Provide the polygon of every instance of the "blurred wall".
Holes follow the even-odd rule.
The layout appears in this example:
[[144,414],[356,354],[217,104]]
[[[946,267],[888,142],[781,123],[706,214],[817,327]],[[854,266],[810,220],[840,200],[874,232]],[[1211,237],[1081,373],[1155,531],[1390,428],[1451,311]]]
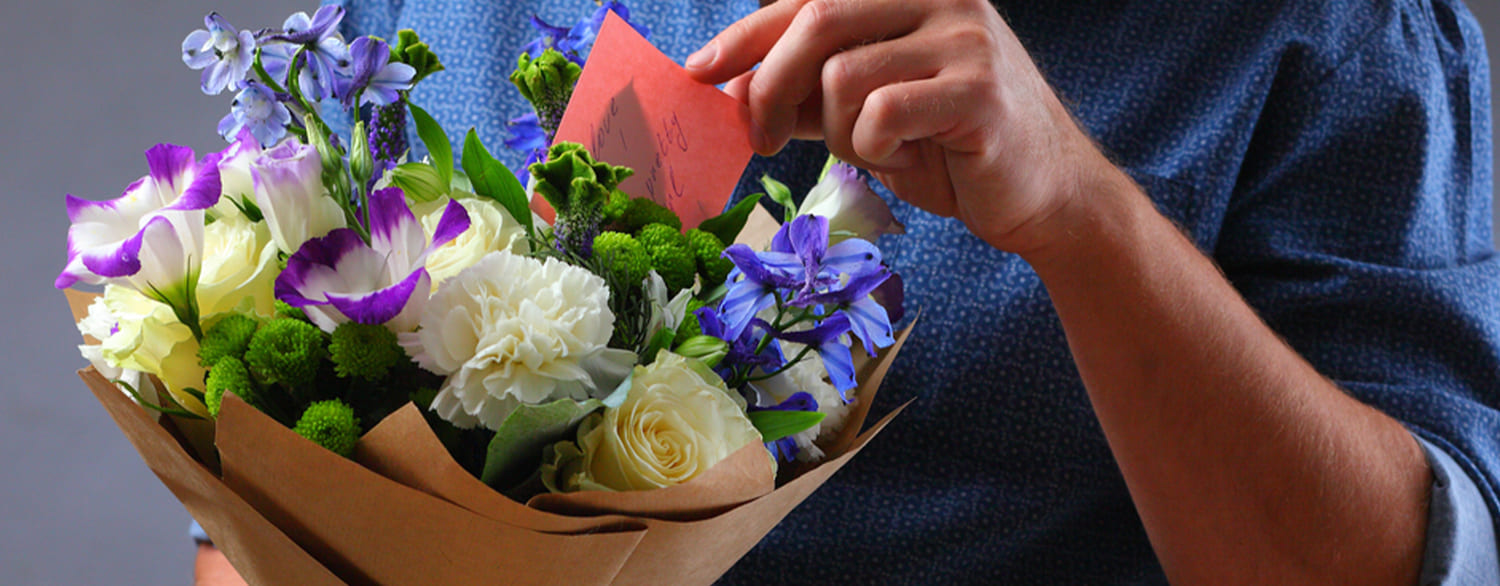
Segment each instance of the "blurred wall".
[[[292,10],[313,8],[314,0],[261,0],[235,3],[194,0],[137,0],[126,2],[67,0],[0,0],[0,72],[0,176],[3,180],[4,210],[0,215],[1,307],[4,311],[0,421],[0,584],[187,584],[193,548],[186,536],[187,514],[159,483],[72,372],[82,365],[61,295],[50,286],[61,264],[66,223],[61,198],[65,192],[91,199],[115,198],[127,183],[145,172],[142,151],[158,141],[185,144],[201,152],[223,148],[213,129],[227,109],[230,95],[204,96],[195,89],[199,75],[183,66],[178,58],[181,39],[211,10],[219,10],[237,27],[277,26]],[[1472,8],[1492,35],[1500,35],[1500,0],[1472,0]]]

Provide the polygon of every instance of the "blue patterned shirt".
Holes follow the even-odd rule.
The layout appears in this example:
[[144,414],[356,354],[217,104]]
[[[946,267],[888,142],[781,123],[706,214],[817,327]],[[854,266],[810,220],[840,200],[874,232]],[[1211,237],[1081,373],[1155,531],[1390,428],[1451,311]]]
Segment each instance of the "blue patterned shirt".
[[[1489,71],[1479,26],[1459,0],[1332,0],[1151,2],[1103,1],[1005,2],[1002,12],[1084,127],[1223,271],[1258,313],[1300,353],[1354,396],[1403,421],[1428,451],[1435,479],[1424,583],[1497,583],[1493,521],[1500,481],[1500,266],[1492,247]],[[1163,576],[1069,355],[1061,325],[1035,272],[1017,257],[988,247],[953,219],[932,216],[891,198],[909,234],[881,241],[906,284],[908,308],[920,308],[924,318],[875,401],[873,418],[914,397],[919,400],[858,458],[796,510],[724,578],[727,583],[1165,583]],[[506,78],[520,48],[534,35],[526,21],[533,13],[552,23],[572,23],[595,6],[587,0],[348,0],[344,33],[392,36],[397,27],[418,29],[450,70],[423,82],[412,98],[451,130],[475,127],[488,145],[500,145],[506,120],[528,109]],[[629,3],[634,21],[650,28],[653,43],[678,61],[758,5],[754,0],[637,0]],[[827,155],[817,143],[796,143],[773,159],[755,158],[740,186],[743,194],[766,172],[805,192]]]

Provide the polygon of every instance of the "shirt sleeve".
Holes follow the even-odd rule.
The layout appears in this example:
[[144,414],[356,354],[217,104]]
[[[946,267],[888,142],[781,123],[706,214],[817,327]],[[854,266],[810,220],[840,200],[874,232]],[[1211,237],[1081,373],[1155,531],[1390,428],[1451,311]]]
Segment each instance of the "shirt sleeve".
[[1425,586],[1438,585],[1500,584],[1500,567],[1493,521],[1478,486],[1452,457],[1432,443],[1418,437],[1419,442],[1427,457],[1433,475],[1424,560],[1419,583]]
[[[1483,36],[1473,16],[1457,0],[1397,0],[1370,4],[1355,45],[1339,49],[1337,57],[1298,69],[1290,57],[1273,72],[1272,88],[1216,243],[1215,258],[1246,300],[1301,355],[1348,394],[1398,420],[1459,467],[1433,466],[1452,485],[1461,479],[1477,489],[1438,493],[1479,495],[1478,500],[1449,498],[1444,507],[1470,507],[1461,522],[1436,533],[1465,534],[1471,523],[1488,523],[1493,536],[1500,488],[1500,259],[1492,243],[1492,148],[1489,67]],[[1463,564],[1468,545],[1459,545],[1450,560]]]

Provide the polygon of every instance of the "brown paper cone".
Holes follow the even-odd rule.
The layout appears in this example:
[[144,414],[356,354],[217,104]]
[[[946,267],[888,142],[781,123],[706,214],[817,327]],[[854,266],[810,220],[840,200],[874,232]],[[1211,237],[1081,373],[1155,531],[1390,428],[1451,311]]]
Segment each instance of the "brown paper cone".
[[827,461],[763,497],[710,519],[686,523],[652,519],[645,519],[648,531],[613,583],[622,585],[689,584],[711,584],[740,559],[789,513],[847,463],[897,415],[907,406],[902,405],[862,434],[842,455]]
[[204,528],[238,571],[252,584],[339,584],[343,583],[187,453],[182,446],[140,407],[92,368],[79,371],[80,376],[140,454],[148,466]]
[[226,394],[219,420],[219,447],[223,464],[224,482],[297,543],[351,583],[408,584],[474,584],[501,581],[514,584],[599,584],[609,582],[645,533],[639,530],[573,535],[539,533],[490,520],[386,478],[303,439],[234,396]]
[[562,516],[530,508],[495,491],[458,465],[433,433],[417,407],[411,403],[389,416],[364,436],[357,445],[355,459],[367,468],[396,482],[442,499],[489,519],[521,528],[550,533],[569,534],[615,530],[642,530],[644,525],[624,517],[600,517],[586,518]]

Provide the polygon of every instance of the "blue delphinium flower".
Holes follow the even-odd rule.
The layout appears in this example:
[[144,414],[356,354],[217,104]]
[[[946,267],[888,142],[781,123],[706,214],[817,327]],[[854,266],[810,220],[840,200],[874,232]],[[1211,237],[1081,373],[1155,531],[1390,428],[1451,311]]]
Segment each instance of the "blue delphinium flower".
[[735,274],[721,306],[731,333],[737,333],[754,315],[781,300],[786,306],[806,308],[815,305],[843,305],[855,303],[884,281],[890,274],[881,262],[880,252],[872,243],[858,239],[848,239],[830,247],[827,219],[820,216],[798,216],[781,228],[773,238],[769,251],[756,252],[744,244],[731,245],[722,253],[736,265]]
[[[337,33],[337,27],[344,15],[343,7],[323,6],[311,18],[304,12],[293,13],[283,24],[283,32],[266,37],[268,41],[277,41],[305,49],[299,64],[301,68],[297,79],[300,92],[310,100],[319,100],[329,97],[336,97],[342,79],[351,75],[351,64],[350,49]],[[282,51],[288,55],[296,53],[294,48],[291,52]],[[263,65],[266,59],[263,51]]]
[[353,76],[343,83],[338,94],[342,103],[346,109],[362,104],[371,103],[381,106],[391,105],[401,98],[399,91],[410,90],[416,72],[414,68],[404,63],[390,63],[390,48],[385,42],[367,37],[359,37],[349,47],[353,65]]
[[602,26],[608,12],[613,11],[623,20],[645,38],[650,39],[649,28],[631,21],[629,11],[622,1],[612,0],[602,4],[588,17],[581,20],[570,29],[562,43],[576,51],[580,52],[582,57],[586,59],[588,50],[592,47]]
[[781,340],[803,344],[817,353],[822,359],[832,384],[839,391],[841,399],[848,401],[845,391],[855,388],[856,384],[851,353],[849,347],[842,342],[841,338],[851,330],[851,321],[844,312],[836,312],[810,329],[806,330],[781,332],[776,334]]
[[185,64],[194,70],[203,69],[200,86],[205,94],[216,95],[227,89],[238,89],[245,79],[253,64],[256,41],[254,35],[248,31],[238,31],[216,12],[205,17],[206,30],[198,29],[189,34],[182,43],[182,59]]
[[249,81],[232,102],[231,112],[218,123],[218,133],[228,141],[233,141],[235,136],[239,135],[242,129],[248,130],[263,147],[270,147],[282,139],[286,133],[286,126],[291,120],[291,115],[285,105],[280,102],[276,93],[264,85],[254,81]]
[[523,50],[532,58],[537,58],[547,49],[554,49],[565,55],[569,60],[583,66],[583,59],[577,53],[577,46],[568,38],[569,29],[552,25],[534,15],[530,19],[530,24],[538,32],[539,36],[524,46]]
[[724,317],[712,307],[703,307],[694,312],[704,335],[712,336],[730,342],[725,356],[714,369],[727,380],[733,378],[735,371],[749,372],[755,369],[770,371],[782,367],[786,361],[779,344],[773,337],[761,352],[756,351],[761,341],[772,332],[770,325],[761,320],[756,319],[739,333],[731,338]]
[[528,170],[531,164],[546,160],[546,150],[550,144],[551,139],[540,125],[539,118],[535,112],[530,112],[507,121],[507,132],[509,136],[504,141],[506,147],[515,150],[527,151],[528,155],[520,167],[514,170],[515,174],[523,186],[529,182],[530,175]]

